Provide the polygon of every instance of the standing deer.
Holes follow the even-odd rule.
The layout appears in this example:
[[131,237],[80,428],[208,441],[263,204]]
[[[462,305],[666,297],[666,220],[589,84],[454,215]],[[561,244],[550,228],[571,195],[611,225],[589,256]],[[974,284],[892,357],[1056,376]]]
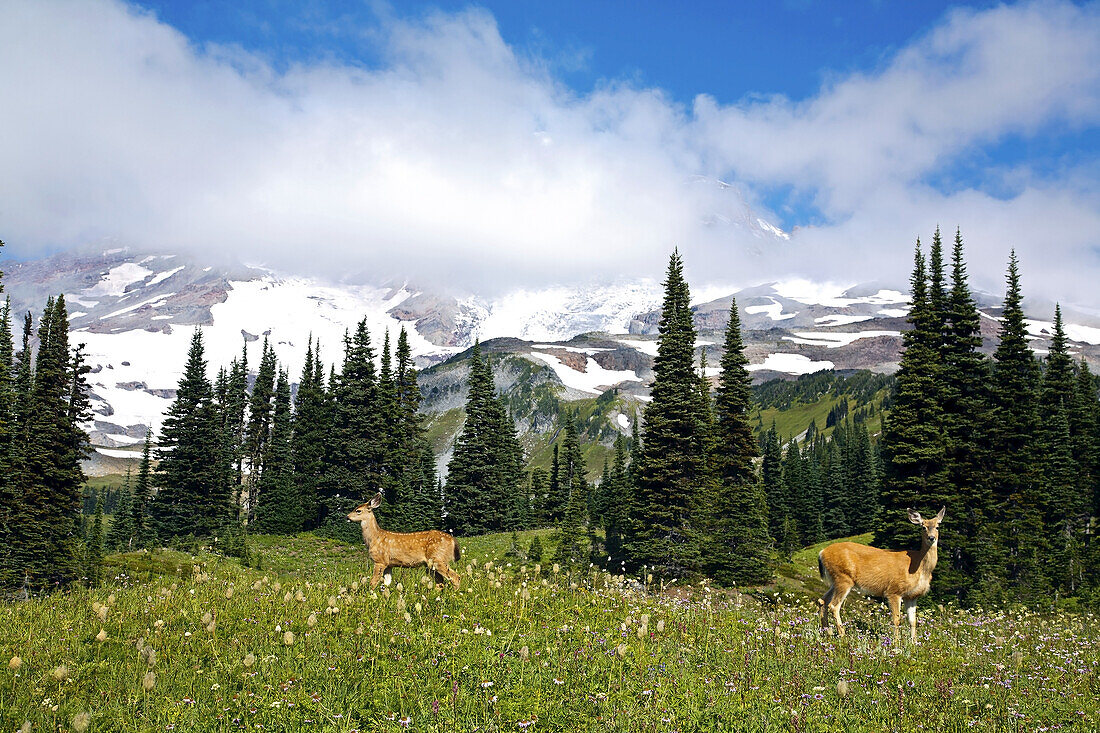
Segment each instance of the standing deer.
[[460,548],[455,538],[446,532],[431,530],[408,533],[399,533],[381,529],[373,512],[381,504],[382,496],[379,492],[368,502],[361,505],[347,516],[350,521],[360,523],[364,540],[373,563],[371,589],[375,588],[391,567],[414,567],[425,565],[431,570],[449,580],[457,590],[460,584],[460,576],[449,568],[449,563],[460,558]]
[[828,625],[828,612],[832,612],[839,636],[845,636],[840,616],[840,609],[853,586],[872,596],[885,597],[890,607],[895,639],[900,641],[900,605],[903,600],[911,629],[912,640],[916,644],[916,600],[929,591],[932,573],[937,561],[938,527],[945,514],[945,506],[934,518],[925,520],[913,508],[907,511],[911,522],[921,526],[923,534],[921,548],[916,551],[890,551],[850,542],[841,542],[828,545],[819,554],[819,570],[821,577],[829,582],[830,588],[819,602],[821,606],[821,625],[824,630]]

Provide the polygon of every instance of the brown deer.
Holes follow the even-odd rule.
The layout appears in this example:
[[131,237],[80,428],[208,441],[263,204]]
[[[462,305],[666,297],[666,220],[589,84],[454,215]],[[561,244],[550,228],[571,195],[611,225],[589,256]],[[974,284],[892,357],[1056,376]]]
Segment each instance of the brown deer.
[[381,504],[382,496],[379,492],[368,502],[361,505],[347,516],[350,521],[360,523],[364,540],[373,563],[371,589],[376,588],[383,576],[393,567],[415,567],[423,565],[451,582],[457,590],[460,584],[460,576],[449,568],[449,562],[460,559],[461,553],[456,539],[446,532],[431,530],[408,533],[399,533],[381,529],[373,512]]
[[819,573],[831,586],[819,602],[821,606],[821,625],[824,630],[828,625],[828,613],[832,613],[839,636],[844,636],[844,629],[840,616],[840,609],[853,586],[872,596],[885,597],[890,607],[895,639],[900,641],[900,605],[903,600],[911,629],[912,640],[916,644],[916,600],[929,591],[932,573],[937,561],[938,527],[945,514],[945,506],[934,518],[925,520],[916,510],[908,509],[910,522],[921,526],[923,534],[921,548],[916,551],[890,551],[850,542],[841,542],[828,545],[819,554]]

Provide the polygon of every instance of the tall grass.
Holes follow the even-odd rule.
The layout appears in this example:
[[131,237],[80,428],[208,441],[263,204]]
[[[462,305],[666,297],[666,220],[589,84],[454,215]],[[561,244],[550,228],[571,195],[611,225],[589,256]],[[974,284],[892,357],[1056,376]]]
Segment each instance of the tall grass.
[[365,549],[305,535],[294,538],[257,537],[264,570],[251,570],[212,555],[162,551],[113,557],[116,576],[107,587],[0,605],[0,730],[82,730],[433,730],[982,730],[1098,729],[1100,641],[1094,616],[1042,615],[1027,610],[968,612],[922,604],[919,646],[893,644],[886,613],[879,604],[854,605],[846,640],[821,634],[813,598],[787,593],[768,601],[698,585],[659,592],[592,569],[575,576],[503,556],[511,541],[506,534],[463,541],[462,591],[437,585],[425,570],[394,571],[393,584],[371,592]]

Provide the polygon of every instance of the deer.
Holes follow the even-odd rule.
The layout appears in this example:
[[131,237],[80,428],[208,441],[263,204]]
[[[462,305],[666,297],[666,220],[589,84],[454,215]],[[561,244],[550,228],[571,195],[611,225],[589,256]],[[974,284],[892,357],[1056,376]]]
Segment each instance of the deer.
[[379,493],[347,515],[350,522],[358,522],[362,530],[362,536],[373,564],[373,572],[370,584],[372,589],[376,589],[384,574],[388,585],[390,581],[389,570],[394,567],[416,567],[423,565],[452,583],[456,590],[460,585],[460,576],[449,568],[449,562],[460,560],[461,552],[456,539],[448,533],[436,530],[402,533],[384,530],[380,528],[374,513],[381,503],[383,496]]
[[840,614],[840,610],[850,590],[855,587],[872,596],[885,597],[890,607],[895,641],[900,642],[900,607],[903,600],[910,625],[912,641],[917,644],[916,619],[916,601],[928,592],[938,555],[937,550],[938,527],[945,516],[945,506],[933,519],[922,519],[920,513],[908,508],[908,520],[922,528],[922,542],[919,550],[891,551],[851,542],[840,542],[827,545],[818,555],[819,574],[831,585],[819,602],[821,609],[821,626],[824,631],[828,626],[828,616],[831,611],[839,637],[845,636]]

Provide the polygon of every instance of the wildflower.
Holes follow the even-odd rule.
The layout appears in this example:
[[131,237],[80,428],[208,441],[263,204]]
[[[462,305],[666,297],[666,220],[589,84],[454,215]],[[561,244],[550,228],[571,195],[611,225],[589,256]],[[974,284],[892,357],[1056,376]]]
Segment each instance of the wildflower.
[[419,614],[422,612],[422,607],[421,603],[417,602],[414,606],[414,610]]
[[98,607],[96,610],[96,614],[101,621],[105,621],[109,610],[108,606],[96,604]]
[[234,591],[233,586],[229,586],[226,590],[224,595],[226,599],[230,599],[232,596]]
[[553,678],[553,681],[555,685],[562,685],[564,684],[564,680],[557,678]]
[[152,671],[148,671],[144,676],[142,680],[142,687],[147,692],[151,691],[155,687],[156,681],[156,674]]
[[250,652],[243,659],[243,663],[246,668],[250,668],[255,664],[256,658],[254,654]]
[[307,625],[310,627],[314,627],[317,622],[317,618],[315,613],[311,613],[307,620]]
[[480,686],[484,689],[486,689],[492,687],[494,683],[491,681],[481,681]]
[[619,657],[625,657],[627,652],[627,647],[625,643],[620,643],[616,648],[616,652]]
[[530,655],[528,646],[524,645],[519,651],[519,657],[525,661],[527,661]]
[[285,601],[283,602],[289,602],[293,596],[292,595],[291,591],[288,590],[284,596],[283,600]]
[[203,614],[201,621],[205,625],[210,624],[213,619],[212,615],[208,612]]
[[154,622],[155,629],[159,632],[165,626],[165,622],[163,619],[159,619]]
[[206,627],[207,632],[212,633],[214,633],[216,626],[215,622],[211,621]]
[[30,733],[31,729],[31,724],[29,721],[25,721],[19,729],[18,733]]
[[1012,659],[1017,667],[1021,666],[1023,659],[1023,653],[1019,650],[1015,650],[1012,655]]
[[555,575],[560,573],[561,568],[559,563],[555,563],[552,570]]
[[97,635],[95,636],[95,640],[100,643],[104,642],[107,638],[107,634],[105,629],[101,628]]
[[276,581],[272,586],[272,590],[277,593],[281,590],[281,586],[282,587],[280,582]]
[[656,627],[656,631],[659,633],[663,633],[665,628],[665,624],[664,620],[658,620]]
[[295,640],[295,636],[293,632],[290,631],[286,631],[283,636],[283,641],[286,646],[292,646]]
[[837,692],[840,697],[847,697],[849,690],[848,682],[844,679],[840,679],[837,684]]
[[411,725],[412,721],[411,716],[402,716],[398,721],[401,726],[407,729]]
[[58,682],[63,682],[69,678],[69,671],[65,665],[60,665],[51,672],[52,677]]
[[305,596],[299,588],[295,593],[294,598],[299,602],[305,602]]
[[337,599],[336,596],[329,596],[327,603],[328,607],[336,607],[337,603]]
[[73,717],[71,726],[73,731],[77,733],[84,733],[88,728],[92,719],[88,712],[81,712]]
[[141,654],[146,661],[148,667],[151,668],[155,666],[156,660],[156,651],[150,646],[145,646],[142,650]]
[[406,623],[411,623],[412,618],[410,613],[406,612],[404,615],[404,620],[405,618]]
[[18,656],[13,656],[8,664],[9,669],[14,671],[19,669],[22,665],[22,659]]

